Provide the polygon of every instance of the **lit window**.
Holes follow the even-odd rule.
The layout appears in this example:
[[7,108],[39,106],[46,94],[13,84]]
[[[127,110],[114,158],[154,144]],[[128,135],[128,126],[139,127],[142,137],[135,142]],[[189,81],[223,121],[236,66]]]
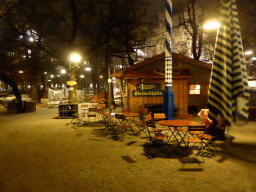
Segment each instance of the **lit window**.
[[256,87],[256,81],[248,81],[249,88],[250,87]]
[[197,95],[200,94],[200,85],[196,84],[192,84],[194,85],[190,85],[189,88],[189,94],[193,95]]

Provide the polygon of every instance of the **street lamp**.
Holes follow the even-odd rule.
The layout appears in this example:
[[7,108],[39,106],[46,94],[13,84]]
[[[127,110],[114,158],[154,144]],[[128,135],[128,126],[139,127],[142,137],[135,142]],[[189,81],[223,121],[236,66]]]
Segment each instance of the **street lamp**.
[[[81,58],[81,56],[75,53],[72,53],[70,59],[70,70],[71,70],[70,75],[71,73],[70,77],[70,81],[69,81],[66,83],[70,86],[69,89],[69,103],[75,103],[76,101],[76,86],[77,82],[75,80],[75,71],[71,69],[73,68],[77,66],[79,69],[78,63],[80,62]],[[75,64],[73,67],[72,64]]]
[[217,28],[218,29],[220,24],[217,22],[209,22],[205,24],[204,24],[203,28],[206,29],[216,29]]
[[61,74],[66,74],[66,70],[65,69],[61,69]]
[[[78,66],[76,67],[80,68],[78,65],[79,61],[80,63],[81,57],[81,56],[75,53],[72,53],[70,57],[70,62],[71,60],[70,65],[70,69],[73,69],[71,68]],[[77,64],[73,66],[72,65],[72,64]]]
[[250,49],[249,51],[247,51],[243,54],[247,55],[251,55],[253,53]]

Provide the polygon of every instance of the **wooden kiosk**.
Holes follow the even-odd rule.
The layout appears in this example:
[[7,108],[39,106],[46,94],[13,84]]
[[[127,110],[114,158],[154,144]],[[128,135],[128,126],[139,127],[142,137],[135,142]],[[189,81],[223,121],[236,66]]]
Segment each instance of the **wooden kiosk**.
[[[140,108],[144,107],[157,105],[160,106],[163,104],[163,97],[161,93],[165,91],[165,75],[164,70],[165,66],[164,62],[165,54],[163,53],[128,68],[123,69],[112,75],[114,77],[119,81],[124,79],[126,81],[127,89],[126,107],[130,107],[133,111],[138,112]],[[178,113],[189,113],[189,107],[195,107],[197,113],[202,108],[206,108],[207,104],[207,94],[209,83],[211,69],[211,65],[183,56],[173,53],[173,81],[174,103]],[[196,90],[193,91],[194,84],[200,87],[200,91]]]

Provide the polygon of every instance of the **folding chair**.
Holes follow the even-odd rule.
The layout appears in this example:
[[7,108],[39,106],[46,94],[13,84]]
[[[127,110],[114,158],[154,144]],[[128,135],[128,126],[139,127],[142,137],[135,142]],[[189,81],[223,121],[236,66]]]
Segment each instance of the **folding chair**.
[[134,131],[125,116],[120,114],[115,114],[115,118],[116,118],[118,122],[118,126],[117,124],[119,131],[119,132],[123,134],[123,140],[125,137],[129,132],[130,131],[132,131],[134,134],[135,135]]
[[[185,113],[181,113],[180,115],[179,113],[178,119],[184,120],[188,120],[188,121],[192,120],[193,115]],[[186,131],[186,129],[178,127],[177,126],[176,131],[179,131],[179,133],[184,135]]]
[[95,118],[95,123],[97,120],[97,108],[89,108],[89,114],[87,115],[88,119],[88,123],[90,120],[90,118]]
[[154,113],[154,119],[159,120],[159,121],[162,120],[166,119],[166,117],[164,113]]
[[202,147],[203,143],[203,142],[198,136],[199,134],[203,134],[205,131],[205,126],[201,127],[203,126],[188,126],[188,129],[185,134],[183,138],[184,144],[185,142],[185,147],[187,151],[189,150],[190,146],[190,144],[194,144],[191,147],[193,149],[198,150],[198,153]]
[[146,121],[146,127],[148,135],[148,140],[146,141],[145,146],[149,146],[149,150],[153,147],[151,146],[156,146],[160,148],[161,151],[161,148],[163,145],[167,153],[169,153],[169,151],[165,144],[166,144],[166,140],[168,137],[169,136],[165,134],[161,134],[163,133],[158,131],[157,130],[155,122],[151,121]]
[[98,104],[97,109],[98,111],[102,110],[105,106],[105,104]]
[[179,113],[178,119],[181,119],[192,120],[193,115],[185,113],[181,113],[180,115]]
[[129,108],[123,108],[121,111],[121,113],[129,113],[133,111]]
[[74,113],[74,117],[71,121],[71,124],[73,124],[77,126],[79,126],[83,125],[86,121],[85,122],[85,118],[84,114],[80,114],[76,113],[75,115]]
[[116,107],[113,105],[110,106],[112,112],[115,112],[116,111]]
[[147,116],[146,114],[145,121],[140,120],[140,121],[135,122],[135,127],[139,128],[138,129],[138,131],[136,135],[137,135],[142,131],[144,131],[147,135],[146,129],[147,131],[146,126],[146,121],[150,121],[152,118],[151,114],[148,114]]
[[116,125],[118,125],[116,121],[115,121],[113,116],[111,114],[104,112],[103,114],[102,112],[103,118],[103,122],[105,126],[105,130],[104,128],[103,132],[106,131],[105,137],[109,132],[113,135],[118,135],[119,133],[118,126]]
[[99,112],[100,119],[103,119],[103,111],[104,113],[103,109],[105,106],[105,104],[98,104],[97,109],[98,114]]
[[[207,126],[203,125],[189,125],[188,128],[187,132],[185,136],[189,133],[188,137],[184,137],[183,140],[185,142],[187,150],[188,148],[189,150],[189,144],[193,144],[192,149],[196,149],[197,150],[197,154],[199,154],[205,150],[207,149],[212,152],[213,155],[216,153],[214,152],[218,153],[218,151],[213,142],[215,141],[215,137],[206,133],[208,129]],[[210,147],[212,146],[214,149],[214,150]]]
[[84,117],[85,115],[86,114],[89,112],[88,107],[89,109],[89,105],[83,105],[82,103],[81,108],[83,111]]
[[[140,119],[135,119],[133,118],[132,122],[134,126],[134,127],[138,127],[139,129],[139,124],[144,123],[145,125],[146,119],[145,121],[146,116],[144,116],[145,114],[149,115],[150,114],[151,116],[151,112],[148,113],[148,109],[141,109],[140,112],[141,115],[140,116],[139,115]],[[129,110],[126,110],[131,112],[132,110],[129,108],[125,108]],[[124,109],[123,113],[126,113]],[[150,119],[152,119],[151,117]]]

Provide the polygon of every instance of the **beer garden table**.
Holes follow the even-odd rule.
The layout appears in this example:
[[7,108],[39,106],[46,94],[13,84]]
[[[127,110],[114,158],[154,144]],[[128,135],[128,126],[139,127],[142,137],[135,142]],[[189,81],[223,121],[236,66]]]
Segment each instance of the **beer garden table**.
[[175,151],[180,147],[182,142],[186,145],[184,141],[183,142],[183,138],[186,134],[187,130],[182,134],[179,132],[183,132],[181,128],[186,128],[190,125],[199,125],[196,122],[187,120],[160,120],[162,121],[158,121],[158,124],[163,126],[167,126],[169,131],[171,132],[171,137],[170,135],[167,142],[169,142],[172,137],[173,136],[175,140],[176,140],[178,144],[176,148],[172,151]]

